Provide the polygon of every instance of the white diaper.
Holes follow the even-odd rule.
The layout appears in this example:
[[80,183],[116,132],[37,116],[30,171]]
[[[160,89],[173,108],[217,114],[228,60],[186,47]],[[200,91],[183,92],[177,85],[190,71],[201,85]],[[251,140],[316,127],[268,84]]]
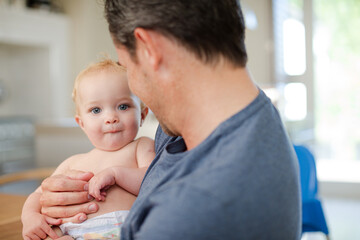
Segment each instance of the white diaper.
[[60,225],[60,228],[65,235],[69,235],[75,239],[78,240],[112,239],[120,239],[121,233],[121,226],[129,212],[130,211],[117,211],[115,212],[107,213],[87,220],[82,223],[67,223]]

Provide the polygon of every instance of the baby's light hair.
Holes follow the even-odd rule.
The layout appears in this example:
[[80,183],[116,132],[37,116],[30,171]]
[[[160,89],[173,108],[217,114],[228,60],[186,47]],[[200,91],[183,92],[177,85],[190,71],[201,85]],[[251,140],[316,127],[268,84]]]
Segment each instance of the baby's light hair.
[[[117,71],[126,73],[126,68],[120,65],[116,62],[108,58],[104,58],[104,59],[96,63],[91,64],[86,67],[88,68],[86,68],[79,73],[75,80],[73,89],[72,94],[72,99],[74,102],[76,106],[76,113],[78,113],[77,98],[79,85],[82,79],[89,74],[90,74],[106,70],[113,71]],[[145,107],[146,107],[143,102],[139,99],[140,101],[140,105],[142,111]]]

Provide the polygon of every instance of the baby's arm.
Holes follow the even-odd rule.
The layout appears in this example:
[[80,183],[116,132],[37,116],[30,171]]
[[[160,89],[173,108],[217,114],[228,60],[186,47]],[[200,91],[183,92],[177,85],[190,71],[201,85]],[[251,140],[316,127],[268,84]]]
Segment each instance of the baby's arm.
[[104,192],[112,185],[116,184],[124,189],[129,192],[137,196],[139,192],[140,186],[145,174],[148,167],[154,158],[155,156],[154,145],[154,141],[149,138],[141,137],[138,141],[136,149],[136,159],[138,168],[131,168],[120,166],[111,167],[104,170],[94,176],[89,182],[89,194],[98,200],[101,201],[105,200],[106,193]]
[[59,225],[62,221],[59,219],[55,219],[41,214],[40,198],[41,196],[41,188],[38,188],[36,191],[29,195],[23,207],[21,218],[23,225],[23,229],[22,234],[24,239],[43,239],[49,236],[53,239],[59,238],[49,225],[49,224],[54,225]]
[[[29,196],[26,200],[23,207],[21,216],[21,220],[23,224],[23,229],[22,234],[24,239],[28,240],[29,239],[45,239],[47,235],[53,239],[57,239],[58,235],[54,231],[49,225],[57,225],[61,224],[62,220],[49,217],[41,214],[41,209],[40,200],[42,193],[41,186],[32,193]],[[65,169],[67,165],[67,161],[64,161],[55,171],[52,175],[55,175],[61,172]]]

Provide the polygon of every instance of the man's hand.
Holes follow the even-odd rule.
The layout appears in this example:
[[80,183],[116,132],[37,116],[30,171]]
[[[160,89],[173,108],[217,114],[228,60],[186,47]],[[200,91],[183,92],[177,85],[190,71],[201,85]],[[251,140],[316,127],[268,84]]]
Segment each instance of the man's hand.
[[87,218],[86,214],[93,213],[98,211],[98,205],[93,202],[88,202],[94,199],[88,194],[88,181],[93,177],[93,173],[74,170],[72,170],[63,175],[58,175],[52,176],[44,180],[41,186],[43,192],[40,201],[42,214],[55,218],[62,218],[62,223],[69,222],[79,223],[85,221]]

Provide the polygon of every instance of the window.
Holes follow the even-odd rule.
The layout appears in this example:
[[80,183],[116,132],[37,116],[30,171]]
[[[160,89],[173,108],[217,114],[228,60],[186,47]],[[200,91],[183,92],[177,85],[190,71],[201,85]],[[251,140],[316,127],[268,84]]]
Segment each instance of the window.
[[294,143],[305,144],[310,147],[316,156],[319,179],[325,181],[337,181],[360,182],[360,77],[360,35],[356,29],[360,29],[360,1],[356,0],[275,0],[273,4],[275,55],[275,76],[279,93],[278,106],[290,136]]
[[300,21],[295,18],[290,17],[283,21],[283,52],[284,56],[283,60],[284,68],[285,73],[290,76],[303,75],[306,69],[305,31],[304,24]]
[[322,0],[313,0],[314,12],[314,34],[313,38],[314,48],[314,82],[315,102],[315,135],[317,154],[320,166],[327,170],[325,171],[320,171],[321,177],[327,180],[356,181],[360,182],[360,77],[360,36],[357,29],[360,29],[360,1],[354,0],[334,0],[330,1]]
[[303,0],[277,0],[272,2],[273,6],[274,29],[275,57],[275,71],[276,87],[279,92],[279,96],[277,105],[291,137],[295,143],[303,142],[307,142],[313,138],[313,123],[314,121],[312,111],[313,101],[311,89],[312,85],[312,60],[311,55],[308,50],[311,46],[311,40],[309,44],[308,38],[311,34],[307,31],[310,27],[305,25],[306,15],[304,11],[305,4]]

